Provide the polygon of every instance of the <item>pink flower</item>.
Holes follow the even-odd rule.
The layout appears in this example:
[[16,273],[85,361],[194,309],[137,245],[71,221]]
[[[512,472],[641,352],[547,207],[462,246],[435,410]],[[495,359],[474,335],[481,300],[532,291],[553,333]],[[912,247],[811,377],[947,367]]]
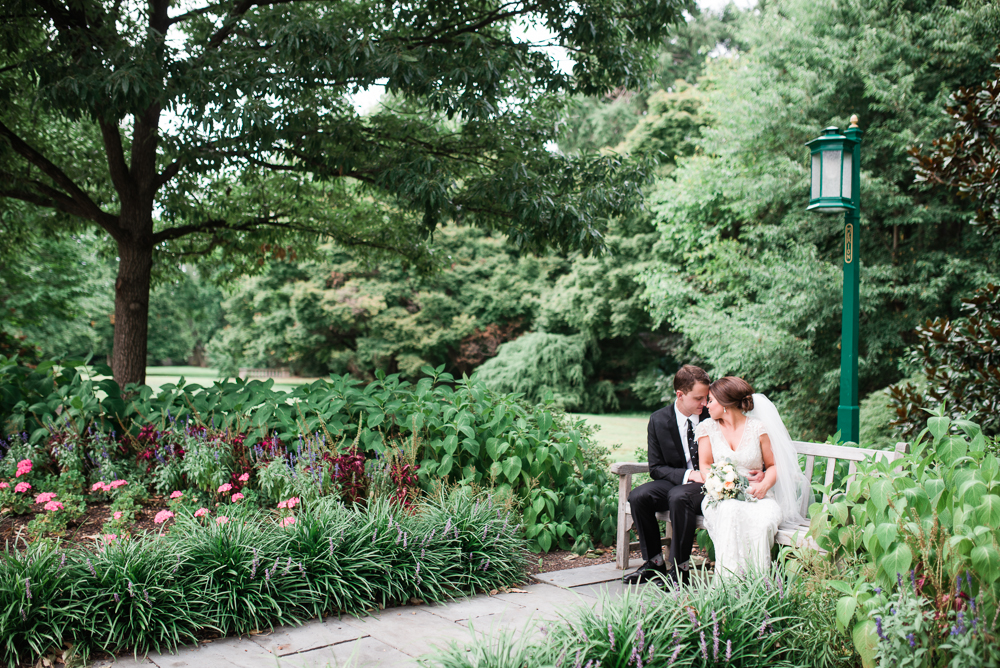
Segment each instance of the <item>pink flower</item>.
[[241,482],[247,482],[249,479],[249,473],[243,473],[243,474],[239,476],[238,480]]
[[288,507],[287,505],[288,501],[282,501],[278,503],[277,507],[280,509],[284,509]]
[[281,527],[285,527],[295,523],[297,519],[293,516],[289,516],[281,520],[279,524]]
[[291,497],[291,498],[287,500],[287,508],[290,509],[294,508],[300,501],[301,500],[297,497]]
[[222,493],[228,492],[232,489],[232,485],[228,483],[222,485],[218,488],[217,492],[221,494]]
[[9,483],[5,482],[0,482],[0,489],[5,489],[10,487]]
[[195,517],[201,517],[206,515],[210,512],[207,508],[201,507],[203,508],[198,509],[194,514]]
[[162,510],[158,512],[154,518],[154,524],[161,524],[173,517],[174,517],[174,513],[168,510]]
[[55,511],[63,509],[64,507],[62,503],[57,501],[50,501],[43,506],[46,511]]
[[91,491],[103,491],[105,488],[105,483],[100,481],[95,483],[91,486]]
[[110,488],[116,489],[123,486],[127,485],[128,481],[121,479],[110,482]]
[[41,504],[49,502],[57,496],[57,494],[52,492],[45,492],[47,493],[42,493],[36,496],[35,503],[37,504]]
[[169,498],[171,499],[175,499],[183,497],[183,492],[179,491],[175,491],[170,494]]
[[230,521],[230,518],[226,516],[220,516],[216,518],[216,523],[220,525],[224,525]]
[[103,537],[104,541],[108,544],[109,544],[116,540],[118,536],[116,535],[118,534],[105,534]]
[[32,461],[28,459],[25,459],[18,462],[17,467],[16,477],[21,477],[19,476],[25,475],[31,472],[33,466]]
[[232,502],[236,502],[244,498],[244,495],[241,493],[235,493],[237,494],[233,494],[231,498]]
[[18,493],[22,493],[26,492],[31,489],[31,485],[26,482],[16,483],[14,490]]
[[114,512],[113,517],[116,521],[122,518],[123,513],[121,511],[118,511]]

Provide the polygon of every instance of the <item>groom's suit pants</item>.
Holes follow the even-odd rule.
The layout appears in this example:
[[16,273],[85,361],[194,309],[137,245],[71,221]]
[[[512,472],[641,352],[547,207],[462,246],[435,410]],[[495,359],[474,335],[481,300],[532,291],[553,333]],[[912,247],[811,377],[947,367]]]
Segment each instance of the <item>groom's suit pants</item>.
[[684,564],[690,559],[696,532],[696,518],[702,514],[703,485],[699,483],[677,485],[666,480],[652,480],[632,490],[629,496],[631,512],[638,533],[643,559],[647,560],[662,552],[660,527],[655,517],[656,512],[668,511],[672,530],[669,553],[666,559],[668,566]]

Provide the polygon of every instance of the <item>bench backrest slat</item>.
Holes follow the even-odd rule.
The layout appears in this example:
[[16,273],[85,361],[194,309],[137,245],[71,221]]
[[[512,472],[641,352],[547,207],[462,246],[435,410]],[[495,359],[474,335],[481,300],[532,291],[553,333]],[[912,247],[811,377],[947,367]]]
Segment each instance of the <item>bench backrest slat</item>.
[[807,480],[811,483],[814,470],[815,462],[815,455],[806,455],[806,463],[803,472]]

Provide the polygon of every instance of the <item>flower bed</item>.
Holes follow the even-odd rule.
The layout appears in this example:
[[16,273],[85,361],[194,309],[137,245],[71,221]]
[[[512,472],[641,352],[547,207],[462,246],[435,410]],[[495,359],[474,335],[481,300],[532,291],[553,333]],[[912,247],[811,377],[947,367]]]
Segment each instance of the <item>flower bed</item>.
[[511,503],[459,489],[445,497],[407,507],[385,501],[347,507],[329,497],[311,502],[286,503],[280,519],[240,502],[202,513],[179,503],[162,520],[170,532],[132,537],[103,534],[92,551],[44,540],[0,555],[0,660],[11,664],[40,657],[49,649],[70,641],[84,652],[94,650],[171,651],[203,630],[237,634],[335,613],[364,614],[385,605],[417,598],[430,602],[512,585],[522,580],[524,571],[524,538]]

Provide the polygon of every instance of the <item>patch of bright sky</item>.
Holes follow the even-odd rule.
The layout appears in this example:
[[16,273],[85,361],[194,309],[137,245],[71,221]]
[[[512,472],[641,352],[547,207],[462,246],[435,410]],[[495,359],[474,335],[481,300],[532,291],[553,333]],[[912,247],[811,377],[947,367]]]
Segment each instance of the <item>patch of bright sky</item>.
[[[573,61],[569,58],[565,50],[556,44],[554,35],[542,26],[532,23],[526,23],[516,26],[511,34],[515,40],[534,44],[536,48],[549,54],[557,63],[561,71],[568,73],[572,70]],[[378,81],[373,85],[351,96],[356,111],[360,114],[368,113],[376,107],[385,90],[386,79]],[[732,3],[742,9],[747,9],[757,4],[757,0],[698,0],[698,4],[701,9],[719,13],[728,5]]]

